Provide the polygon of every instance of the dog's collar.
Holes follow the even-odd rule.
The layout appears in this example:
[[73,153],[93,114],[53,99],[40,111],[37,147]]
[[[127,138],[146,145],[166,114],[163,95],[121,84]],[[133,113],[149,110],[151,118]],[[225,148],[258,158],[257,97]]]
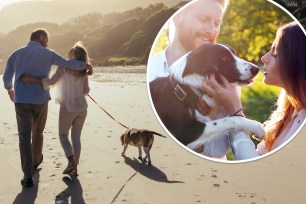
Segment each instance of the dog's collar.
[[170,78],[170,81],[171,85],[174,89],[173,94],[181,101],[188,105],[190,105],[192,112],[192,116],[195,117],[195,109],[199,111],[200,113],[201,114],[205,116],[209,115],[210,111],[210,107],[208,105],[205,100],[202,99],[202,98],[195,94],[193,90],[188,86],[180,83],[177,80],[176,81],[172,75]]
[[176,84],[175,88],[174,89],[174,93],[177,98],[182,101],[184,101],[188,95],[187,94],[179,84]]
[[203,115],[206,116],[210,114],[210,108],[204,99],[200,98],[199,99],[196,106],[197,110]]

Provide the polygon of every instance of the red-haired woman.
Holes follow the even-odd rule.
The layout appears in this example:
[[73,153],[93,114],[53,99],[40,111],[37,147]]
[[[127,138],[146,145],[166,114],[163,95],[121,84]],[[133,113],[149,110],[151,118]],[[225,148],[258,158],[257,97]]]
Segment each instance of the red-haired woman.
[[[265,123],[265,128],[267,136],[265,140],[258,144],[256,151],[258,155],[262,155],[275,149],[281,146],[292,138],[294,134],[301,126],[306,117],[306,37],[303,31],[296,22],[291,22],[279,28],[274,41],[269,52],[264,55],[261,59],[264,64],[264,83],[268,85],[280,87],[281,89],[281,93],[278,98],[276,109]],[[232,108],[238,104],[241,106],[241,102],[239,97],[233,97],[233,87],[224,79],[225,83],[222,87],[215,81],[214,77],[211,77],[210,84],[206,83],[203,86],[206,91],[219,101],[226,102],[225,107],[228,108]],[[249,148],[249,150],[239,153],[244,154],[248,154],[255,151],[255,149]],[[235,154],[236,158],[242,155],[236,155]],[[243,114],[242,110],[239,114]]]

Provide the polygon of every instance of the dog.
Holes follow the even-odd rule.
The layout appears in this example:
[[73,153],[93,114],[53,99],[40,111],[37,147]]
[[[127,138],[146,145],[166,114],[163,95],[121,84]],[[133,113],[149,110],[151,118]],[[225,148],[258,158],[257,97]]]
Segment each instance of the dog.
[[[124,150],[123,148],[122,156],[124,156],[128,145],[137,146],[139,151],[139,155],[138,159],[146,163],[146,159],[148,158],[148,165],[150,166],[151,164],[150,151],[152,147],[154,140],[154,135],[155,135],[166,138],[166,137],[156,132],[143,129],[139,129],[131,128],[126,131],[126,132],[122,134],[120,138],[122,145],[124,145]],[[143,147],[143,149],[146,155],[143,159],[142,156],[142,152],[141,147]]]
[[151,98],[155,109],[161,121],[173,136],[180,142],[191,149],[195,149],[203,144],[212,138],[221,136],[232,131],[245,131],[253,133],[259,138],[265,139],[265,132],[261,123],[238,116],[226,117],[225,113],[221,118],[218,114],[224,107],[216,102],[212,97],[202,91],[202,85],[204,80],[208,80],[211,74],[215,74],[217,80],[221,82],[219,73],[223,75],[230,83],[234,83],[238,85],[249,85],[260,70],[257,66],[238,57],[233,49],[226,45],[216,43],[214,44],[208,44],[201,46],[186,54],[176,61],[170,68],[171,72],[169,76],[156,79],[149,83]]

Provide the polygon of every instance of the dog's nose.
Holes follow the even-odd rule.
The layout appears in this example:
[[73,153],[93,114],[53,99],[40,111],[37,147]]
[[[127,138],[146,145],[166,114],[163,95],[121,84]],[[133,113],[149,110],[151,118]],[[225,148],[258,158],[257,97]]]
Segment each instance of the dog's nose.
[[250,70],[250,72],[254,75],[255,75],[259,72],[259,68],[257,67],[252,66]]

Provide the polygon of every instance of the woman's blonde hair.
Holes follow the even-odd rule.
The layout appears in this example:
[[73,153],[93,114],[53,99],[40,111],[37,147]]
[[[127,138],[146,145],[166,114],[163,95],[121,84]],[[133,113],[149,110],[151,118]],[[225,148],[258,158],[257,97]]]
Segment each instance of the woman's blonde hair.
[[69,53],[73,53],[75,57],[76,60],[83,61],[88,64],[90,64],[90,59],[88,55],[88,51],[87,50],[82,43],[82,41],[81,43],[80,41],[76,43],[69,51]]
[[302,108],[306,108],[306,37],[302,30],[297,23],[291,22],[278,29],[276,37],[276,48],[277,67],[280,71],[280,77],[283,85],[282,90],[277,102],[277,108],[271,115],[265,126],[267,137],[264,143],[268,150],[270,151],[275,140],[289,123],[292,119],[293,114],[295,109],[299,110]]
[[[74,55],[74,59],[85,62],[86,64],[90,64],[90,60],[87,49],[83,46],[82,42],[78,41],[68,52],[68,54],[73,53]],[[86,70],[82,71],[78,71],[67,69],[66,69],[68,73],[76,77],[84,77],[86,74]]]

